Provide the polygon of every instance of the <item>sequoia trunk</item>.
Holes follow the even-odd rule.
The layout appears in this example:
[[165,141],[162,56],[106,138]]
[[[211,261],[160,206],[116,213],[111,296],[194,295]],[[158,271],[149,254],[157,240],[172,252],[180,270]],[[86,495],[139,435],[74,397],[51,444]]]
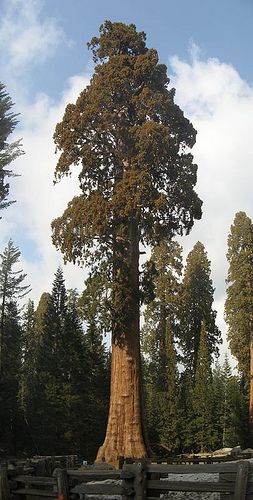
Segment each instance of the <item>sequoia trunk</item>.
[[[139,307],[139,247],[138,226],[136,220],[132,220],[128,226],[127,235],[127,244],[123,240],[120,252],[118,247],[118,255],[115,259],[114,278],[117,291],[113,293],[118,296],[118,309],[114,311],[114,319],[112,327],[112,356],[110,408],[105,441],[98,451],[97,462],[104,461],[115,464],[120,457],[141,459],[147,455],[143,432],[142,404],[141,399],[141,369],[140,346]],[[118,257],[121,262],[117,265]],[[115,302],[114,307],[117,307]]]

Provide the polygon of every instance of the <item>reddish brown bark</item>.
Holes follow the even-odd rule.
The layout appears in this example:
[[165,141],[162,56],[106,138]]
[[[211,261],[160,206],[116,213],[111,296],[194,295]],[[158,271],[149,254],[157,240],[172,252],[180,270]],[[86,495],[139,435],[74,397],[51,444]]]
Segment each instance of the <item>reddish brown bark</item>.
[[[147,454],[143,430],[143,423],[141,389],[140,333],[139,328],[139,302],[138,298],[139,278],[139,243],[137,222],[133,220],[129,225],[128,236],[128,250],[123,259],[126,263],[127,274],[126,279],[128,284],[126,302],[129,314],[124,313],[125,323],[125,328],[122,332],[123,324],[119,325],[120,319],[113,324],[112,343],[111,393],[108,422],[105,440],[98,452],[97,461],[105,461],[109,463],[116,463],[119,457],[130,458],[144,458]],[[120,269],[116,269],[115,276],[119,276]],[[123,313],[125,303],[121,304]],[[122,301],[124,299],[125,290],[122,294]]]
[[104,443],[99,449],[97,457],[97,461],[104,460],[109,463],[115,463],[119,457],[140,458],[146,456],[146,451],[142,431],[141,405],[140,390],[140,374],[139,363],[131,349],[113,344],[112,349],[111,394],[109,415],[106,435]]

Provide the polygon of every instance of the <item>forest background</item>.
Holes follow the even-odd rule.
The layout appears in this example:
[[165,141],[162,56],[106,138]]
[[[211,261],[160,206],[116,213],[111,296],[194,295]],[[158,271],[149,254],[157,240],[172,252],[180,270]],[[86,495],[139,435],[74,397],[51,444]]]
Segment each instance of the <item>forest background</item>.
[[[69,11],[66,1],[59,17],[59,1],[49,7],[49,2],[13,0],[1,3],[2,15],[0,30],[0,42],[6,48],[1,57],[2,78],[15,104],[15,111],[21,113],[13,139],[21,137],[25,154],[16,161],[15,170],[22,175],[11,180],[11,197],[19,201],[7,210],[1,222],[2,251],[11,236],[21,252],[23,269],[27,273],[33,290],[32,297],[37,304],[42,292],[51,290],[52,278],[61,260],[50,243],[50,224],[52,219],[60,213],[70,195],[70,189],[75,194],[76,178],[62,186],[53,186],[53,171],[56,161],[52,136],[56,122],[60,120],[67,102],[73,101],[88,81],[92,71],[91,63],[83,45],[97,29],[100,23],[107,17],[138,23],[138,15],[140,20],[138,28],[148,32],[148,45],[156,47],[163,62],[170,60],[168,72],[177,91],[176,100],[198,131],[197,143],[193,151],[199,167],[197,192],[204,201],[202,220],[196,224],[190,236],[179,242],[183,245],[185,257],[198,240],[203,241],[212,265],[212,277],[216,291],[214,308],[218,311],[218,326],[225,332],[223,317],[225,291],[227,234],[236,212],[243,209],[250,216],[252,211],[251,190],[251,177],[252,151],[250,147],[252,132],[251,109],[253,102],[251,67],[245,63],[250,45],[250,23],[252,9],[248,2],[233,2],[226,11],[226,21],[220,26],[222,15],[219,5],[209,4],[207,12],[202,11],[197,1],[188,17],[186,1],[170,12],[163,1],[155,17],[153,3],[146,9],[141,1],[137,12],[122,11],[109,1],[104,12],[102,4],[96,9],[96,13],[86,10],[85,29],[81,21],[81,2],[76,2],[76,9]],[[64,271],[68,288],[78,288],[81,292],[86,272],[68,265]],[[240,42],[236,46],[232,41],[240,31]],[[179,20],[177,27],[171,22],[171,18]],[[80,67],[86,68],[84,72],[80,71]],[[163,22],[168,18],[168,26]]]

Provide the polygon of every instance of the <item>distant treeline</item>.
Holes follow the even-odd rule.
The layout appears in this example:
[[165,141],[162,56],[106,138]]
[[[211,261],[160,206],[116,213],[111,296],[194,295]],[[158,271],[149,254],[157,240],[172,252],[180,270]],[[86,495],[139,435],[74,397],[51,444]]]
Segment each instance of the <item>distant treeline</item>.
[[[43,293],[35,311],[33,301],[29,300],[24,310],[20,311],[19,306],[20,296],[25,289],[21,284],[26,275],[15,272],[9,263],[15,264],[20,254],[11,241],[1,256],[0,271],[1,318],[1,333],[0,442],[1,453],[5,456],[25,454],[62,454],[77,453],[85,457],[93,458],[103,437],[106,423],[109,392],[109,370],[110,358],[96,319],[96,303],[99,299],[98,294],[90,295],[91,291],[88,283],[83,295],[79,297],[75,290],[66,290],[62,270],[58,269],[55,275],[51,293]],[[83,312],[89,306],[89,313]]]

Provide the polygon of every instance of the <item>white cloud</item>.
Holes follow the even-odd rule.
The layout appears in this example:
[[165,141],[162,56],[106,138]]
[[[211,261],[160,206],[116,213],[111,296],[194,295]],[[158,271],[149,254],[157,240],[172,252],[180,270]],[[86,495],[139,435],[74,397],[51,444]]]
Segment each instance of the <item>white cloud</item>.
[[[65,179],[55,186],[53,185],[54,175],[54,170],[57,160],[53,139],[53,135],[56,123],[61,120],[66,106],[70,102],[74,102],[89,80],[86,76],[79,75],[71,78],[67,87],[57,103],[53,101],[47,96],[40,93],[32,105],[26,102],[19,101],[19,107],[22,117],[18,133],[22,138],[25,155],[16,160],[15,170],[21,173],[21,176],[11,180],[11,196],[18,201],[3,213],[1,240],[1,249],[6,243],[7,239],[11,236],[22,251],[24,269],[28,276],[33,288],[32,297],[37,301],[43,291],[51,289],[52,279],[57,267],[62,261],[62,257],[54,248],[51,241],[51,223],[53,219],[61,214],[69,201],[78,191],[77,171],[71,178]],[[82,287],[84,278],[84,272],[69,264],[64,271],[68,287]],[[33,252],[38,257],[35,263]]]
[[64,32],[55,18],[47,17],[42,20],[42,9],[43,5],[42,0],[3,0],[3,7],[4,12],[0,22],[0,35],[1,65],[6,76],[12,77],[18,74],[25,74],[29,66],[43,62],[52,55],[60,43],[68,43]]
[[[194,154],[196,162],[199,166],[197,192],[204,202],[202,220],[196,223],[190,235],[182,240],[186,255],[190,251],[197,240],[203,241],[212,264],[212,275],[216,293],[215,306],[218,312],[218,322],[224,332],[223,308],[225,297],[225,281],[227,270],[226,253],[229,228],[237,211],[244,210],[249,216],[253,216],[252,186],[253,182],[253,150],[252,146],[253,128],[253,89],[244,81],[232,66],[221,62],[217,59],[202,60],[196,47],[192,52],[192,61],[187,63],[175,57],[171,60],[172,75],[172,83],[176,88],[176,101],[193,123],[198,132]],[[22,89],[17,87],[16,99],[16,107],[21,114],[18,137],[22,136],[26,154],[16,161],[16,169],[22,176],[11,180],[11,194],[19,201],[3,213],[0,244],[2,248],[10,235],[22,250],[24,266],[33,288],[32,296],[37,300],[42,292],[50,289],[54,272],[61,259],[51,243],[51,220],[61,213],[75,192],[77,185],[75,176],[53,187],[53,173],[57,158],[54,153],[53,134],[56,123],[61,120],[66,104],[74,101],[89,79],[83,75],[77,75],[70,79],[57,103],[44,94],[38,95],[32,104],[24,96]],[[10,0],[8,4],[9,13],[13,14],[18,5],[22,6],[23,26],[38,28],[37,33],[44,30],[51,42],[45,42],[41,49],[46,58],[63,36],[54,20],[51,20],[51,26],[55,27],[55,32],[39,22],[39,14],[41,3],[36,0]],[[28,47],[25,41],[24,31],[18,29],[12,48],[14,56],[12,58],[13,68],[18,68],[18,60],[30,64],[38,48],[34,45],[34,55],[27,53]],[[68,265],[65,270],[67,286],[82,287],[84,272],[76,267]],[[0,24],[0,46],[9,29],[9,37],[11,32],[3,18]],[[37,257],[35,262],[25,240],[29,240],[37,251]],[[24,41],[19,55],[15,47],[19,38]],[[26,5],[27,12],[23,12]]]
[[227,245],[227,237],[236,212],[242,210],[253,218],[253,202],[252,195],[253,173],[253,150],[252,146],[253,128],[253,88],[243,81],[237,71],[230,65],[221,62],[217,59],[201,60],[196,50],[192,62],[188,63],[182,61],[175,57],[170,61],[173,73],[172,83],[176,90],[176,100],[187,116],[192,122],[198,132],[196,144],[193,151],[195,160],[199,167],[198,172],[198,182],[196,190],[203,201],[203,216],[201,222],[196,222],[190,236],[184,239],[184,247],[187,254],[198,239],[203,242],[211,260],[213,281],[216,288],[216,299],[215,306],[218,312],[218,322],[224,333],[224,338],[226,328],[223,319],[223,310],[225,298],[225,280],[227,273],[227,263],[226,259]]

